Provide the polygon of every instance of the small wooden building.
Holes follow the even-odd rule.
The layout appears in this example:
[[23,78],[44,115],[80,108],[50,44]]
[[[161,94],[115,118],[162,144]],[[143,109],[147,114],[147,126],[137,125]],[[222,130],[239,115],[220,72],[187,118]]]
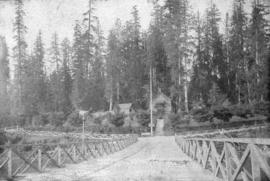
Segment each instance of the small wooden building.
[[171,99],[167,96],[161,92],[160,91],[158,95],[157,93],[157,96],[153,98],[153,112],[159,113],[157,112],[159,112],[163,114],[168,114],[170,113],[172,108],[171,107]]
[[118,104],[114,106],[114,113],[116,114],[120,114],[118,113],[128,115],[134,111],[135,111],[133,107],[132,103],[121,103],[123,104]]

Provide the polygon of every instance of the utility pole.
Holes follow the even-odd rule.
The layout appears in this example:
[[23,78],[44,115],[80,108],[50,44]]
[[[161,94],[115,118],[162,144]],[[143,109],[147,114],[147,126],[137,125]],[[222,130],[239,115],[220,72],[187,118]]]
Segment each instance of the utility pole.
[[150,73],[149,71],[150,75],[150,124],[151,136],[153,136],[153,110],[152,105],[153,107],[152,102],[152,63],[150,63]]
[[145,45],[147,56],[147,58],[150,63],[149,70],[149,74],[150,88],[149,92],[150,90],[150,99],[149,103],[150,113],[150,133],[152,137],[153,135],[153,105],[152,101],[153,103],[152,99],[153,95],[152,97],[153,92],[152,87],[153,87],[152,82],[152,61],[150,59],[147,41],[145,41]]
[[150,95],[149,107],[150,109],[150,133],[152,137],[153,135],[153,83],[152,78],[153,80],[152,71],[152,61],[150,59],[148,48],[147,40],[143,43],[145,43],[146,55],[149,62],[149,77],[150,91],[149,89]]

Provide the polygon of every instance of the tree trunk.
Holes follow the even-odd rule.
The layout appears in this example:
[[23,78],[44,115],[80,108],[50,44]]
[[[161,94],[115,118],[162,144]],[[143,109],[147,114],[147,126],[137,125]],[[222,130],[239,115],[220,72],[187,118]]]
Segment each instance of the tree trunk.
[[188,114],[189,111],[188,106],[188,95],[187,90],[188,92],[187,85],[187,80],[185,80],[184,87],[184,91],[185,95],[184,93],[185,97],[185,110]]
[[246,61],[244,59],[245,63],[244,61],[245,66],[244,64],[245,70],[246,81],[247,87],[247,102],[250,103],[251,102],[250,97],[250,86],[248,76],[248,66]]
[[238,104],[242,103],[241,102],[241,98],[240,91],[241,93],[240,85],[238,79],[238,75],[236,72],[236,84],[237,96]]
[[[181,83],[181,73],[180,68],[181,70],[181,61],[179,57],[178,64],[178,71],[179,69],[178,78],[178,83],[180,89]],[[182,102],[181,97],[181,91],[179,91],[179,102],[178,106],[179,104],[178,109],[182,109],[181,108],[180,104],[181,106],[181,100]]]
[[110,90],[111,88],[110,92],[109,105],[109,111],[112,111],[113,109],[113,80],[111,76],[111,81]]
[[4,42],[2,38],[0,36],[0,97],[1,99],[3,95],[6,95],[6,87],[5,83],[6,83],[5,77],[5,73],[3,72],[5,72],[4,68],[6,68],[2,65],[4,62],[6,52],[5,54],[4,50],[5,52],[4,47]]
[[120,95],[120,87],[119,80],[118,80],[116,85],[117,87],[117,102],[119,105]]
[[[185,73],[184,89],[185,104],[185,110],[187,114],[189,112],[188,105],[188,95],[187,80],[187,70]],[[184,58],[185,68],[187,67],[186,62],[186,57]]]
[[152,95],[152,85],[153,87],[152,82],[152,65],[150,65],[150,71],[149,69],[150,79],[150,106],[149,104],[150,108],[150,125],[151,123],[150,128],[151,136],[153,136],[153,110]]

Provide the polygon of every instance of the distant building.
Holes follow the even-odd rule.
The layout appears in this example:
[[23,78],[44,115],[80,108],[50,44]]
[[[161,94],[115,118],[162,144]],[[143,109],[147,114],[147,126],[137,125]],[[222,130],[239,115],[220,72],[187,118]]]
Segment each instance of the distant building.
[[130,114],[130,113],[135,111],[133,107],[133,104],[131,103],[124,103],[122,104],[118,104],[114,106],[114,112],[115,114],[120,113],[127,115]]
[[172,108],[171,107],[171,99],[167,96],[161,92],[160,91],[154,99],[153,97],[153,111],[156,112],[160,112],[162,110],[164,114],[168,114],[170,113]]

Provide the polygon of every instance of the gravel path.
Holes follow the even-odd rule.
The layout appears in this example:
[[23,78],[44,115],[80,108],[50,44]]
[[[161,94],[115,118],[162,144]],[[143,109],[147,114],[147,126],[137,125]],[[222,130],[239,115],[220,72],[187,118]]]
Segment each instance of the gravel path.
[[69,164],[64,167],[66,168],[53,169],[41,174],[30,174],[22,179],[26,181],[61,181],[59,180],[68,181],[152,181],[174,181],[172,180],[181,181],[209,181],[213,180],[209,173],[201,168],[198,164],[194,162],[184,154],[183,154],[174,141],[174,137],[154,137],[150,138],[139,138],[138,142],[119,152],[97,159],[93,159],[77,164]]

